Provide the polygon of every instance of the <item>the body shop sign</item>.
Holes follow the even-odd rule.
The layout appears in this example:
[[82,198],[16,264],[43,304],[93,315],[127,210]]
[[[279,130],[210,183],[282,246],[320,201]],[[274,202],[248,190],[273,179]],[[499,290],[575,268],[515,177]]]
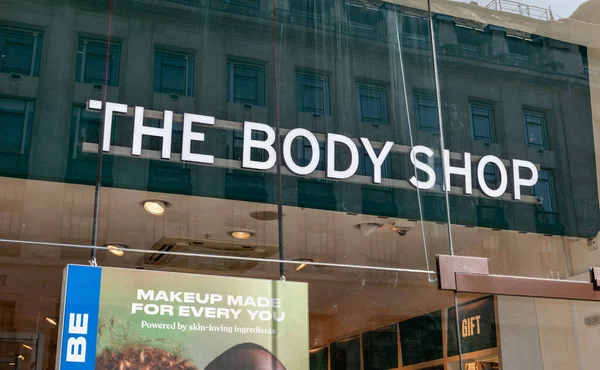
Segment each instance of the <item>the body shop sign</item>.
[[304,370],[308,368],[308,285],[304,283],[200,275],[73,265],[68,265],[64,275],[57,361],[56,368],[60,370],[136,370],[145,369],[204,370],[239,369]]
[[[254,170],[267,170],[276,165],[277,155],[275,148],[276,136],[274,128],[265,124],[246,121],[243,126],[243,146],[242,167]],[[315,135],[306,129],[298,128],[289,131],[285,136],[282,149],[283,163],[295,175],[308,175],[316,170],[320,160],[319,144]],[[349,178],[357,172],[359,165],[359,154],[357,144],[350,138],[341,134],[327,133],[326,138],[326,174],[328,178],[341,180]],[[144,126],[144,107],[136,106],[134,110],[134,120],[133,141],[131,153],[134,157],[142,154],[142,138],[146,136],[162,138],[161,158],[170,160],[173,117],[173,111],[164,111],[162,128]],[[492,155],[486,155],[477,162],[476,169],[477,182],[482,193],[488,197],[497,198],[502,196],[507,190],[509,182],[509,172],[501,159]],[[215,125],[215,117],[183,113],[183,136],[181,160],[211,165],[215,159],[210,153],[191,153],[191,142],[202,142],[206,140],[204,133],[191,130],[194,124],[210,126]],[[533,187],[538,181],[538,170],[532,162],[513,158],[510,162],[510,175],[512,186],[512,199],[521,200],[521,187]],[[430,164],[421,160],[423,156],[430,158],[434,156],[434,151],[426,146],[418,145],[412,148],[409,154],[411,160],[417,171],[423,173],[424,180],[418,180],[416,175],[409,178],[409,184],[423,190],[432,189],[436,183],[436,173]],[[444,184],[446,189],[451,189],[451,176],[460,176],[464,178],[464,194],[473,194],[473,171],[470,153],[464,152],[462,166],[454,166],[450,164],[450,154],[447,149],[441,155],[445,173]],[[90,100],[87,107],[91,110],[104,110],[103,152],[110,152],[113,113],[127,114],[129,106],[107,101],[104,107],[101,101]],[[368,137],[359,139],[373,165],[372,182],[382,183],[381,167],[395,143],[389,141],[385,142],[378,155]],[[312,157],[307,165],[302,166],[295,162],[292,153],[292,142],[302,137],[310,143],[312,150]],[[351,156],[347,168],[339,169],[335,162],[336,148],[340,145],[347,146]],[[499,184],[495,189],[487,184],[483,171],[487,165],[496,167],[500,175]],[[253,160],[250,154],[253,149],[259,149],[267,153],[262,161]],[[260,140],[252,133],[262,133],[264,138]]]

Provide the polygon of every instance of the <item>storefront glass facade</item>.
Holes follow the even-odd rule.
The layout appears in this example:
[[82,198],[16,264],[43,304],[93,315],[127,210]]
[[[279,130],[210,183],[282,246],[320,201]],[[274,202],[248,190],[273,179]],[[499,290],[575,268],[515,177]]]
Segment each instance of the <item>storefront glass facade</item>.
[[90,264],[131,269],[307,282],[309,290],[309,331],[310,369],[596,369],[600,363],[594,341],[600,337],[600,303],[506,295],[459,293],[439,289],[436,255],[487,257],[489,273],[517,277],[588,281],[588,268],[600,265],[597,235],[600,228],[599,196],[600,136],[598,122],[598,25],[600,6],[593,0],[581,5],[570,18],[558,19],[549,10],[501,0],[479,5],[452,1],[308,0],[226,0],[0,1],[0,369],[55,369],[63,268],[68,264]]

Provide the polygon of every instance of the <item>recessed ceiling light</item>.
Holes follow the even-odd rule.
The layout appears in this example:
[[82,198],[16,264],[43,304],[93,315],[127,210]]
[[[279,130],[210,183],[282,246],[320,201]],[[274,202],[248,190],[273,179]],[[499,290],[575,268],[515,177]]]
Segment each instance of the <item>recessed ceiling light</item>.
[[296,268],[296,271],[299,271],[306,267],[310,262],[314,262],[314,260],[313,259],[305,258],[296,258],[298,259],[294,259],[294,261],[301,262],[303,263],[298,264]]
[[167,202],[162,200],[146,200],[142,202],[142,205],[147,212],[153,215],[159,216],[164,215],[164,214],[166,210],[170,205],[171,204]]
[[49,323],[54,326],[57,326],[57,323],[58,319],[57,318],[49,317],[45,317],[45,320]]
[[32,350],[32,347],[26,344],[22,344],[23,347],[27,349]]
[[228,235],[236,239],[245,240],[249,239],[251,237],[255,234],[252,230],[246,229],[238,229],[228,232]]
[[104,245],[108,250],[111,253],[116,256],[121,257],[125,254],[124,250],[130,248],[128,245],[119,243],[109,243],[111,244],[106,244]]
[[277,220],[278,218],[278,213],[275,211],[266,210],[262,210],[260,211],[254,211],[249,214],[250,216],[251,217],[257,220],[262,221],[270,221]]

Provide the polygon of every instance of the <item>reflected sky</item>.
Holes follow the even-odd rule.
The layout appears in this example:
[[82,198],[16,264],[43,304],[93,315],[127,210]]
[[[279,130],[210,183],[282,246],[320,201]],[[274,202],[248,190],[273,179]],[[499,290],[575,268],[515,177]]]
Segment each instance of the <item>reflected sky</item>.
[[[549,6],[555,18],[555,19],[564,18],[570,17],[573,12],[582,4],[586,2],[585,0],[516,0],[519,2],[529,5],[536,6],[547,9]],[[457,2],[470,3],[475,2],[484,7],[494,0],[452,0]]]

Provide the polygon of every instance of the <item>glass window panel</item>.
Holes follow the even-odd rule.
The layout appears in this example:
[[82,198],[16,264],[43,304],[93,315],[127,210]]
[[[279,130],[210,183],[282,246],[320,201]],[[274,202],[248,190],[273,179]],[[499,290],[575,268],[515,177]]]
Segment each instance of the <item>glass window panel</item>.
[[328,80],[326,76],[299,73],[297,76],[297,88],[298,110],[304,112],[310,112],[329,115],[329,91]]
[[26,40],[12,40],[7,42],[3,66],[3,70],[9,72],[17,72],[29,75],[31,71],[31,60],[33,56],[33,43]]
[[543,149],[547,149],[547,146],[545,134],[545,117],[543,113],[533,112],[529,111],[525,111],[523,115],[526,127],[527,141],[529,146]]
[[37,68],[39,60],[41,47],[41,33],[23,30],[10,30],[0,28],[0,72],[11,73],[16,73],[33,76],[37,76],[38,72]]
[[14,99],[6,99],[0,98],[0,152],[7,153],[18,154],[22,153],[26,155],[28,147],[28,135],[31,128],[31,124],[33,105],[26,101]]
[[362,122],[378,123],[381,124],[387,123],[387,114],[385,88],[373,85],[359,85],[358,89],[359,101],[358,101],[360,112],[360,118]]
[[543,211],[551,213],[556,213],[555,205],[554,192],[551,174],[548,170],[542,170],[544,169],[538,171],[538,181],[533,189],[533,194],[538,197],[542,198],[541,206]]
[[260,8],[260,0],[225,0],[225,3],[230,5],[243,7],[256,10]]
[[184,96],[193,96],[193,56],[184,54],[172,53],[157,50],[155,60],[155,91],[161,93],[177,94]]
[[530,146],[534,146],[542,148],[544,147],[542,128],[540,125],[537,125],[527,124],[527,132],[528,136],[527,139]]
[[87,83],[104,84],[105,80],[105,72],[107,77],[106,82],[108,86],[118,86],[120,55],[120,44],[116,43],[111,43],[108,47],[108,59],[107,56],[107,46],[106,42],[94,40],[80,39],[80,43],[77,60],[77,81]]
[[439,131],[439,124],[436,99],[434,95],[429,94],[415,93],[414,96],[416,115],[417,121],[417,125],[420,130],[431,131]]
[[471,119],[473,127],[473,139],[482,141],[491,142],[494,140],[493,129],[493,108],[491,105],[487,105],[471,103],[470,105],[471,113]]
[[228,77],[228,99],[233,102],[264,106],[264,68],[262,65],[230,61],[228,65],[229,72]]

